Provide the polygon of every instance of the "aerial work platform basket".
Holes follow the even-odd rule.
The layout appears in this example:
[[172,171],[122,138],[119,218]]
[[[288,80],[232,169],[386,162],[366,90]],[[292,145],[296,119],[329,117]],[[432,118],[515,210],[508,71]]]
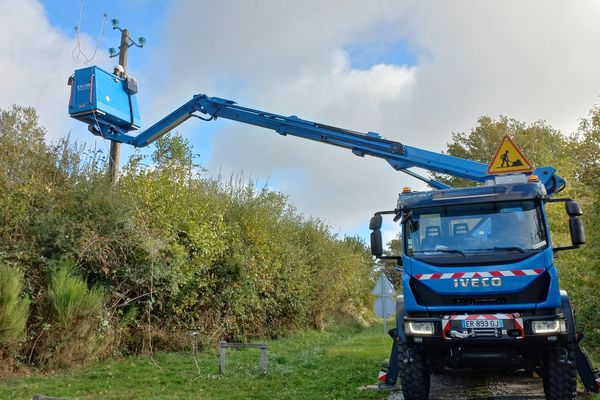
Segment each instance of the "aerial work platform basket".
[[96,125],[101,122],[113,125],[124,132],[139,129],[141,122],[136,96],[137,90],[137,82],[131,77],[123,78],[95,66],[76,70],[68,82],[71,87],[71,93],[69,103],[69,113],[71,117],[92,125]]

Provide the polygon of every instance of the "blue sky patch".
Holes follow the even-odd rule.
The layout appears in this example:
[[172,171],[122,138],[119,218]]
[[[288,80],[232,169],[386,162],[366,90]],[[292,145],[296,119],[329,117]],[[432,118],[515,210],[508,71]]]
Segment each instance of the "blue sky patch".
[[407,41],[399,41],[395,42],[379,42],[359,43],[350,45],[345,48],[349,56],[351,69],[368,69],[377,64],[387,64],[407,66],[409,67],[417,65],[418,55],[410,46]]
[[[132,38],[145,37],[149,46],[156,45],[159,39],[159,30],[162,24],[156,21],[162,21],[170,5],[170,1],[138,0],[116,1],[86,0],[81,1],[71,0],[40,0],[45,9],[50,24],[59,29],[68,36],[75,37],[75,28],[79,23],[81,10],[81,22],[79,28],[82,34],[85,34],[96,40],[99,36],[105,14],[107,14],[107,19],[96,57],[108,57],[106,49],[112,47],[117,48],[120,43],[120,31],[112,29],[111,20],[116,18],[120,23],[120,27],[128,29]],[[133,68],[143,65],[149,55],[142,51],[129,59]]]

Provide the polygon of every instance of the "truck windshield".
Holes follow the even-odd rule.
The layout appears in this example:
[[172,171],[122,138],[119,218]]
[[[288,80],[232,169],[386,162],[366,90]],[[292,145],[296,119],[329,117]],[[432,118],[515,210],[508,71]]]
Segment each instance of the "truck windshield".
[[446,256],[465,257],[492,252],[517,252],[522,253],[535,251],[545,248],[547,244],[545,225],[537,201],[523,201],[500,202],[413,209],[409,218],[405,218],[405,228],[404,226],[406,253],[410,256]]

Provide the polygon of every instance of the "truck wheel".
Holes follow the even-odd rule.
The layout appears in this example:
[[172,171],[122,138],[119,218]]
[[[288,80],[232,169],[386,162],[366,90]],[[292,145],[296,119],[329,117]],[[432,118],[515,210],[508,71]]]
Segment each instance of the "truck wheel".
[[546,400],[572,400],[576,399],[576,381],[577,373],[573,349],[573,345],[571,344],[566,347],[556,347],[547,349],[544,356],[543,383]]
[[414,347],[408,346],[404,344],[399,344],[399,376],[403,395],[405,400],[427,400],[429,396],[430,386],[430,374],[428,370],[426,356],[424,350]]

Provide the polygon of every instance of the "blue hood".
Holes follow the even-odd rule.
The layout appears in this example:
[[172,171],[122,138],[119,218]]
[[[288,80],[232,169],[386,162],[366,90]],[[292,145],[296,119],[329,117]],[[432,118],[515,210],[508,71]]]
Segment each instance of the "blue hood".
[[547,249],[522,260],[507,264],[479,265],[475,264],[439,266],[431,265],[419,260],[405,257],[405,272],[403,278],[406,311],[460,311],[529,309],[558,307],[560,303],[558,280],[555,268],[552,264],[551,249]]

